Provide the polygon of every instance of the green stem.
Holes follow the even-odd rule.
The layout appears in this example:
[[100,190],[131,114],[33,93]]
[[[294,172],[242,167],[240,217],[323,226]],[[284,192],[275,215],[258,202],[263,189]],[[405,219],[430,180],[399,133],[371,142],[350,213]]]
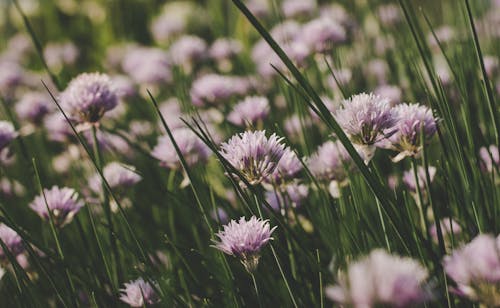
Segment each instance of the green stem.
[[253,283],[256,294],[258,300],[259,306],[260,307],[262,308],[263,307],[262,304],[258,288],[256,280],[254,274],[251,272],[249,272],[252,278]]

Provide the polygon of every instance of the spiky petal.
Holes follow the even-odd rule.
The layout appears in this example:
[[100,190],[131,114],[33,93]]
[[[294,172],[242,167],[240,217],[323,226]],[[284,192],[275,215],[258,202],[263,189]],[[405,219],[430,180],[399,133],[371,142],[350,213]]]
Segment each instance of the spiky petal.
[[124,284],[124,288],[120,289],[121,293],[120,300],[124,302],[132,307],[142,307],[152,305],[158,303],[160,300],[154,289],[150,283],[141,278]]

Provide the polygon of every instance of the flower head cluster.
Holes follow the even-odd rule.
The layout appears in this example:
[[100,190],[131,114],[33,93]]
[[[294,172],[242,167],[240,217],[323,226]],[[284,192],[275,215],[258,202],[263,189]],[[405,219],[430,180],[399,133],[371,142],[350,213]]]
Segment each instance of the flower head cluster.
[[373,307],[378,304],[399,307],[407,307],[412,305],[419,304],[429,299],[430,294],[425,290],[424,283],[428,276],[427,270],[414,260],[410,258],[402,257],[391,255],[380,249],[373,251],[366,257],[352,264],[350,264],[346,273],[340,276],[338,284],[327,288],[326,293],[329,298],[342,305],[347,305],[355,307]]
[[395,116],[397,120],[396,129],[393,135],[389,139],[393,147],[401,153],[395,158],[396,161],[408,156],[413,156],[418,155],[422,147],[421,140],[423,136],[424,142],[428,142],[437,131],[437,121],[428,107],[417,104],[408,104],[404,103],[394,107]]
[[0,121],[0,151],[4,149],[11,141],[17,137],[17,134],[14,127],[11,122],[4,121]]
[[100,120],[104,113],[116,107],[118,103],[118,98],[112,85],[111,80],[106,74],[96,73],[83,73],[74,78],[62,94],[60,98],[62,107],[77,121],[81,123],[95,123]]
[[[123,189],[129,188],[139,182],[143,178],[135,171],[135,167],[123,164],[116,162],[112,162],[103,167],[103,174],[110,187],[114,189],[118,188]],[[96,174],[89,179],[89,187],[95,192],[101,191],[102,187],[102,181],[100,175]]]
[[337,110],[335,114],[335,118],[344,131],[350,138],[352,142],[361,145],[373,145],[383,139],[389,130],[393,129],[396,122],[395,116],[388,99],[372,94],[362,93],[351,97],[351,98],[342,102],[342,107]]
[[[15,257],[20,254],[24,251],[24,246],[21,237],[12,229],[6,225],[2,223],[0,226],[0,238],[3,243],[10,253]],[[3,249],[0,245],[0,264],[7,262],[8,259]]]
[[142,307],[152,305],[158,303],[160,300],[153,287],[150,283],[141,278],[124,284],[124,288],[120,289],[121,293],[120,300],[124,302],[132,307]]
[[249,96],[235,106],[232,112],[228,115],[227,120],[232,123],[239,126],[254,125],[260,120],[265,119],[269,113],[269,103],[267,97],[255,96]]
[[443,261],[443,265],[447,275],[453,279],[457,286],[454,291],[461,296],[471,299],[479,301],[489,307],[495,307],[500,305],[500,235],[496,238],[490,235],[479,235],[468,244],[453,252],[451,256],[446,256]]
[[274,134],[267,138],[264,131],[248,131],[235,135],[230,138],[228,142],[221,145],[220,153],[232,166],[240,172],[251,185],[255,185],[260,183],[272,175],[285,152],[285,145],[280,142],[284,139]]
[[348,153],[340,141],[327,141],[318,148],[316,152],[311,155],[307,160],[308,167],[312,174],[320,180],[329,181],[336,180],[334,181],[342,182],[346,180],[349,170],[353,167],[352,160]]
[[30,207],[43,219],[49,221],[50,217],[48,212],[50,210],[55,226],[62,227],[71,222],[74,217],[84,205],[83,201],[78,200],[78,194],[74,189],[65,187],[61,188],[54,186],[50,189],[43,189],[44,193],[38,196],[31,202]]
[[329,18],[319,18],[311,21],[302,27],[300,40],[311,50],[322,53],[330,51],[335,44],[341,43],[346,40],[346,31],[340,24]]
[[224,229],[216,234],[220,241],[216,243],[215,247],[225,253],[240,258],[246,269],[251,272],[256,269],[258,263],[260,250],[272,239],[271,234],[277,227],[270,228],[268,221],[253,216],[247,221],[244,216],[240,218],[239,221],[232,220],[222,228]]
[[51,103],[50,99],[45,93],[37,92],[28,92],[22,96],[21,100],[15,105],[16,112],[20,119],[26,120],[37,124],[41,123],[45,115],[47,115],[52,109],[53,104]]
[[[172,131],[174,139],[177,144],[182,155],[188,165],[192,166],[198,163],[206,161],[210,154],[210,150],[189,128],[180,128]],[[156,145],[152,152],[152,156],[159,160],[161,166],[172,169],[177,169],[181,168],[181,162],[177,154],[176,150],[168,136],[160,136]]]

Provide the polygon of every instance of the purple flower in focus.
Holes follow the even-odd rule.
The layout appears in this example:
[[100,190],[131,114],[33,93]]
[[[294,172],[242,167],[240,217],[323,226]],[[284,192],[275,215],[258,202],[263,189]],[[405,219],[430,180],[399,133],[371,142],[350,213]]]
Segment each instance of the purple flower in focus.
[[45,116],[46,115],[53,110],[53,104],[50,99],[51,98],[44,93],[40,92],[29,92],[24,94],[20,100],[15,106],[16,112],[20,119],[29,121],[36,124],[40,124]]
[[423,135],[424,142],[428,142],[437,131],[437,121],[432,114],[432,110],[425,106],[417,104],[410,104],[404,103],[394,107],[395,118],[397,119],[397,123],[395,127],[395,132],[389,139],[393,148],[400,152],[394,159],[394,161],[398,161],[407,156],[415,156],[419,154],[422,148],[421,139],[422,138],[421,134],[423,131],[424,137]]
[[253,216],[247,221],[244,216],[240,218],[239,221],[231,220],[228,224],[223,227],[223,231],[221,231],[216,234],[220,241],[216,243],[215,247],[226,254],[233,255],[239,258],[247,270],[251,272],[255,270],[258,264],[260,250],[272,239],[271,235],[276,228],[277,227],[270,228],[268,221]]
[[118,103],[118,98],[108,75],[99,73],[84,73],[79,75],[71,81],[60,97],[61,105],[69,114],[72,118],[81,123],[95,123],[100,120],[104,113],[116,107]]
[[50,189],[43,189],[44,193],[36,197],[29,206],[43,219],[49,221],[49,214],[48,209],[53,217],[55,226],[60,227],[60,228],[71,222],[73,218],[84,205],[83,201],[78,200],[78,194],[74,189],[65,187],[61,188],[54,186]]
[[[116,162],[111,162],[106,165],[103,169],[103,173],[104,177],[112,189],[121,189],[121,190],[129,188],[133,186],[143,178],[135,171],[135,167],[123,164]],[[89,186],[92,191],[96,192],[100,192],[102,189],[102,182],[101,178],[99,174],[94,174],[89,180]]]
[[[22,253],[24,250],[24,246],[21,237],[13,229],[2,223],[0,225],[0,238],[3,243],[11,254],[15,257]],[[6,255],[2,246],[0,246],[0,263],[5,264],[9,261]]]
[[150,283],[141,278],[124,284],[124,288],[120,289],[121,293],[120,300],[124,302],[132,307],[142,307],[152,305],[158,303],[160,300],[153,287]]
[[283,139],[274,134],[267,138],[264,131],[248,131],[235,135],[230,138],[228,142],[221,145],[220,153],[232,166],[240,172],[251,185],[256,185],[269,178],[273,173],[277,167],[280,160],[285,152],[285,145],[281,143]]
[[304,25],[300,34],[300,39],[310,49],[320,53],[331,51],[332,47],[339,43],[346,41],[346,32],[342,25],[339,24],[333,20],[328,18],[317,18]]
[[11,141],[16,138],[18,134],[17,133],[12,123],[5,121],[0,121],[0,151],[1,151],[8,146]]
[[[211,153],[209,148],[188,128],[180,128],[172,131],[173,136],[180,150],[180,151],[188,166],[192,166],[199,163],[205,162]],[[181,169],[181,162],[173,145],[169,137],[170,136],[159,136],[157,144],[152,151],[151,155],[160,161],[161,166],[172,169]]]
[[326,295],[338,304],[361,308],[370,307],[374,307],[377,305],[387,305],[397,307],[408,307],[413,305],[420,304],[430,299],[430,294],[426,290],[424,285],[429,272],[416,261],[410,258],[391,255],[380,249],[376,249],[366,257],[349,265],[347,272],[339,274],[338,285],[327,287],[326,291]]
[[476,300],[488,307],[495,307],[500,305],[500,236],[496,237],[482,234],[476,237],[468,244],[459,249],[455,250],[451,255],[445,257],[443,261],[443,267],[448,276],[452,278],[457,286],[454,291],[459,295],[468,298],[472,300]]
[[255,96],[250,96],[241,101],[234,107],[232,112],[227,116],[227,120],[232,123],[238,126],[252,126],[256,124],[260,120],[264,120],[269,113],[269,103],[267,97]]

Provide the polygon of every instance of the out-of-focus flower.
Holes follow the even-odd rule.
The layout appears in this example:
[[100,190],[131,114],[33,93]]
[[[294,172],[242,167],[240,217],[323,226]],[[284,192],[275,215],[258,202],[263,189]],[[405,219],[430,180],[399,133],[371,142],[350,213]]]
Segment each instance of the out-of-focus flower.
[[0,91],[3,95],[8,97],[12,95],[16,87],[22,83],[24,78],[24,72],[22,68],[17,63],[10,61],[0,61],[0,72],[2,72],[0,75]]
[[127,76],[123,75],[115,75],[111,77],[111,80],[117,96],[121,99],[131,97],[137,94],[137,90],[134,83],[132,79]]
[[176,1],[167,3],[163,8],[161,15],[154,19],[151,25],[151,31],[156,42],[161,43],[166,43],[174,36],[183,32],[187,26],[190,17],[194,10],[194,4],[187,1]]
[[121,293],[120,300],[124,302],[132,307],[143,307],[147,305],[153,305],[159,302],[160,300],[153,287],[150,283],[141,278],[138,279],[124,284],[124,288],[120,289]]
[[220,241],[216,243],[215,247],[225,253],[231,255],[238,257],[249,272],[253,272],[257,267],[260,256],[261,249],[272,239],[271,234],[277,227],[270,228],[268,221],[253,216],[247,221],[244,216],[240,218],[239,221],[232,220],[222,228],[224,229],[216,234]]
[[498,70],[499,66],[499,61],[497,57],[489,55],[487,55],[483,57],[483,61],[486,73],[491,79]]
[[62,227],[71,222],[74,217],[84,205],[83,201],[78,200],[78,194],[74,189],[65,187],[61,188],[54,186],[50,189],[43,189],[44,193],[36,197],[29,206],[43,219],[49,221],[49,210],[53,218],[54,225],[58,227]]
[[347,179],[348,173],[353,166],[352,160],[340,141],[328,141],[318,147],[317,151],[310,156],[307,160],[308,168],[312,174],[320,180],[326,181],[330,181],[334,180],[339,182],[343,182]]
[[286,119],[285,120],[283,125],[288,138],[296,140],[299,139],[302,134],[303,129],[306,130],[311,127],[312,127],[313,124],[310,118],[308,117],[301,118],[298,114],[293,114],[292,116]]
[[282,10],[285,17],[290,18],[298,17],[303,16],[307,16],[313,14],[317,7],[316,0],[285,0],[282,4]]
[[172,77],[171,65],[167,53],[158,48],[136,47],[129,50],[124,57],[122,63],[122,68],[137,84],[156,85],[168,83],[172,81],[173,75]]
[[420,152],[423,146],[421,142],[421,134],[423,131],[424,137],[423,135],[424,142],[429,142],[437,130],[437,121],[432,114],[432,110],[425,106],[417,104],[410,104],[404,103],[394,107],[394,113],[397,120],[396,129],[393,135],[389,139],[393,148],[400,153],[392,160],[398,161],[408,156],[417,156]]
[[182,116],[181,103],[176,97],[172,97],[161,103],[160,102],[159,108],[160,112],[167,123],[170,129],[174,130],[178,128],[185,127],[185,123],[181,119]]
[[454,290],[458,295],[477,301],[488,307],[495,307],[500,306],[500,236],[496,237],[482,234],[476,237],[469,243],[461,248],[454,251],[451,256],[446,256],[443,261],[443,266],[448,276],[452,278],[457,286]]
[[219,61],[231,58],[239,54],[243,49],[241,42],[237,40],[229,38],[219,38],[213,42],[209,50],[209,55],[214,59]]
[[309,187],[296,181],[286,184],[282,189],[274,191],[266,191],[265,196],[266,200],[272,208],[274,210],[284,215],[287,209],[291,207],[296,208],[301,206],[303,202],[307,197],[309,192]]
[[46,129],[48,134],[48,138],[53,141],[59,142],[63,142],[70,138],[73,134],[71,127],[64,117],[60,112],[55,112],[48,115],[44,118],[44,125]]
[[[453,28],[447,25],[444,25],[434,30],[434,33],[438,40],[441,45],[448,43],[453,40],[456,36],[456,34]],[[431,46],[435,48],[439,47],[437,40],[431,32],[428,36],[428,41]]]
[[481,147],[479,154],[481,161],[481,166],[483,170],[488,172],[491,173],[496,168],[500,168],[500,155],[498,147],[494,145],[490,145],[488,148],[484,147]]
[[270,177],[265,180],[277,184],[281,184],[287,181],[293,180],[297,174],[304,168],[301,162],[294,151],[289,148],[285,148],[284,152],[281,158],[278,163],[279,164]]
[[377,14],[382,24],[387,25],[385,26],[390,26],[394,25],[398,23],[402,20],[400,9],[397,5],[390,3],[392,4],[388,4],[380,5],[377,10]]
[[[22,253],[25,249],[21,238],[16,232],[5,224],[1,223],[0,226],[0,238],[10,253],[15,257]],[[0,263],[5,265],[8,261],[8,259],[3,248],[0,245]]]
[[216,209],[211,211],[210,214],[210,215],[214,220],[219,222],[223,224],[225,224],[229,222],[229,217],[226,211],[221,207],[217,207]]
[[335,113],[335,118],[341,127],[353,143],[357,146],[358,150],[364,154],[365,162],[370,161],[374,154],[375,148],[375,144],[381,141],[389,134],[393,133],[394,127],[397,121],[388,99],[372,94],[367,94],[364,93],[352,96],[349,100],[344,100],[341,107]]
[[337,44],[344,42],[346,39],[346,32],[342,25],[339,24],[333,20],[328,18],[317,18],[305,24],[302,29],[300,35],[300,39],[309,49],[319,53],[324,53],[330,51]]
[[369,61],[367,65],[365,70],[367,74],[367,75],[372,76],[374,77],[378,84],[385,84],[387,80],[387,75],[389,71],[389,69],[388,65],[386,61],[381,59],[374,59]]
[[247,8],[251,11],[253,15],[260,18],[264,17],[268,15],[270,10],[270,6],[268,0],[247,0],[246,3]]
[[[103,173],[104,177],[112,189],[117,189],[117,188],[122,190],[133,186],[141,180],[142,178],[135,170],[134,166],[127,165],[116,162],[111,162],[106,165],[103,169]],[[94,174],[89,180],[89,188],[95,192],[100,192],[102,189],[102,182],[101,178],[99,174]]]
[[[445,218],[441,219],[440,224],[441,230],[445,241],[448,241],[452,236],[456,236],[461,233],[462,230],[459,224],[454,220],[450,218]],[[434,242],[438,243],[438,237],[436,224],[434,223],[429,229],[429,233],[431,236]]]
[[374,90],[375,94],[385,98],[389,99],[391,106],[395,106],[397,104],[401,102],[402,96],[402,91],[400,87],[393,85],[382,85],[378,87]]
[[213,74],[207,74],[200,77],[193,82],[190,93],[192,102],[195,106],[202,106],[206,104],[211,105],[215,105],[220,104],[228,100],[233,96],[244,95],[248,90],[250,86],[248,80],[242,77],[228,76]]
[[118,99],[110,79],[106,74],[96,73],[84,73],[79,75],[71,81],[60,97],[61,105],[69,114],[73,119],[81,123],[95,123],[100,120],[104,113],[116,107],[118,103]]
[[76,61],[79,55],[79,51],[77,47],[71,42],[67,42],[63,43],[50,43],[46,45],[43,52],[44,58],[47,64],[52,70],[56,71],[60,71],[64,66],[73,65]]
[[260,183],[271,176],[277,167],[280,160],[285,152],[285,145],[281,143],[283,139],[274,134],[267,138],[264,131],[248,131],[232,136],[227,143],[222,143],[220,153],[234,168],[240,172],[251,185],[255,185]]
[[183,67],[186,73],[190,73],[192,71],[193,65],[207,57],[208,49],[206,42],[202,39],[196,36],[188,35],[180,37],[177,41],[173,42],[169,49],[169,56],[173,64],[178,66]]
[[232,112],[227,116],[227,120],[232,123],[238,126],[254,126],[257,122],[266,118],[269,113],[269,103],[267,97],[255,96],[250,96],[241,101],[234,107]]
[[[20,197],[24,195],[25,191],[25,189],[23,185],[17,181],[4,177],[0,179],[0,194],[4,197],[11,197],[15,196]],[[0,160],[1,162],[1,157]]]
[[15,107],[16,112],[20,119],[32,122],[32,123],[39,124],[41,123],[45,115],[46,115],[53,110],[53,104],[50,99],[45,93],[39,92],[26,92],[22,97],[16,104]]
[[[206,161],[211,153],[209,148],[188,128],[180,128],[172,131],[172,134],[186,163],[190,166]],[[181,169],[181,162],[173,145],[169,137],[170,136],[161,136],[152,152],[152,156],[159,160],[161,166],[172,169]]]
[[13,139],[15,139],[18,135],[12,123],[5,121],[0,121],[0,151],[7,147]]
[[359,308],[374,307],[377,305],[387,305],[397,307],[408,307],[414,305],[420,304],[430,299],[430,295],[425,286],[425,282],[428,277],[428,271],[416,261],[410,258],[391,255],[380,249],[376,249],[367,256],[356,262],[350,264],[346,272],[339,275],[338,285],[327,287],[326,292],[327,297],[340,304]]
[[[403,173],[403,182],[408,188],[412,192],[417,192],[417,185],[415,176],[413,170],[408,170]],[[424,167],[418,166],[417,170],[418,182],[418,186],[423,193],[426,188],[427,179],[426,178],[426,172]],[[437,171],[436,167],[432,166],[429,166],[428,170],[431,183],[433,181]]]

